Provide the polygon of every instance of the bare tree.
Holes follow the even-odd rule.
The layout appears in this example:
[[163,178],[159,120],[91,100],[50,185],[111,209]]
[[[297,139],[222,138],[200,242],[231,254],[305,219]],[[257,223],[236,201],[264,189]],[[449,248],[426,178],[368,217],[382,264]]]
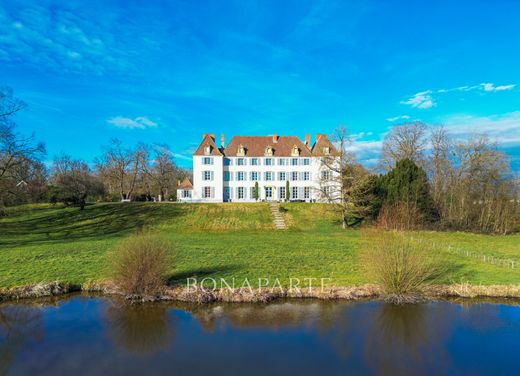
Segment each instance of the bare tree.
[[55,159],[52,170],[52,182],[56,189],[56,194],[55,199],[68,205],[78,205],[82,211],[86,204],[86,200],[89,195],[101,195],[103,192],[102,184],[92,173],[86,162],[78,160],[74,160],[69,156],[63,155]]
[[101,158],[96,160],[96,168],[106,187],[109,192],[117,192],[122,200],[132,200],[141,175],[145,169],[149,154],[147,148],[142,144],[138,145],[135,149],[125,148],[120,140],[113,139],[109,147],[104,152]]
[[394,126],[384,138],[380,160],[380,167],[385,170],[389,170],[395,166],[396,162],[405,159],[410,159],[420,166],[424,166],[424,151],[427,145],[426,132],[427,128],[425,124],[420,122],[412,122]]
[[166,145],[155,145],[154,150],[155,154],[153,160],[151,169],[148,171],[153,183],[154,190],[158,191],[160,201],[164,200],[176,187],[176,181],[178,173],[178,170],[173,157],[173,154]]
[[333,205],[334,209],[340,214],[343,228],[347,228],[351,220],[357,223],[367,210],[366,202],[362,197],[365,184],[370,175],[367,170],[357,163],[354,155],[350,150],[352,140],[345,126],[340,126],[336,128],[331,136],[331,142],[325,138],[318,141],[316,153],[320,157],[321,163],[320,169],[319,192],[320,199],[325,200]]
[[12,96],[12,90],[8,88],[0,88],[0,207],[9,201],[9,197],[17,194],[20,184],[27,184],[27,181],[31,179],[31,172],[35,171],[34,165],[38,163],[40,158],[45,154],[44,144],[35,142],[34,136],[24,136],[18,133],[14,129],[15,125],[13,119],[14,115],[26,107],[25,103]]
[[[466,141],[459,141],[449,148],[453,151],[447,156],[437,157],[437,166],[433,168],[439,176],[435,179],[440,181],[435,189],[438,206],[441,212],[441,221],[444,226],[464,230],[501,233],[507,233],[513,231],[518,224],[519,218],[518,194],[519,190],[518,183],[510,169],[509,160],[505,154],[497,149],[495,144],[485,136],[476,136]],[[434,143],[434,160],[436,147]]]

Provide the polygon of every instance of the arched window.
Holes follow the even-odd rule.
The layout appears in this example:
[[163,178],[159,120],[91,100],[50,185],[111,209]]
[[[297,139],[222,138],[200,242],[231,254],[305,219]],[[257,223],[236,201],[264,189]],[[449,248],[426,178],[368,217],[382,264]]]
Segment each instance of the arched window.
[[243,146],[244,145],[240,145],[238,148],[237,152],[237,156],[245,156],[245,150]]
[[204,154],[206,155],[210,155],[211,153],[211,147],[210,145],[206,145],[204,148]]
[[330,149],[327,145],[326,147],[323,147],[323,154],[325,155],[329,155],[330,153]]
[[300,153],[298,148],[297,145],[294,145],[292,148],[291,156],[299,156]]
[[267,146],[265,149],[265,156],[272,156],[273,154],[273,150],[271,146]]

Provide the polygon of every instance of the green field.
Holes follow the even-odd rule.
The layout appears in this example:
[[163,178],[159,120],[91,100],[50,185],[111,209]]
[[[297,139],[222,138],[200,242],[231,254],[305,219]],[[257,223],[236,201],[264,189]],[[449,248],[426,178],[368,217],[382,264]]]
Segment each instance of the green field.
[[[47,205],[34,205],[11,208],[7,216],[0,219],[0,288],[57,280],[76,284],[106,278],[106,253],[117,241],[140,230],[147,230],[159,233],[172,241],[174,255],[170,278],[170,283],[184,283],[187,276],[234,279],[240,284],[246,277],[251,281],[261,278],[280,279],[283,284],[288,284],[288,278],[330,278],[333,285],[350,285],[370,282],[358,263],[359,230],[342,230],[335,215],[325,205],[294,203],[280,205],[289,227],[286,231],[276,231],[271,221],[271,215],[267,204],[208,204],[186,205],[167,203],[124,203],[88,205],[85,210]],[[447,232],[421,232],[414,235],[435,243],[442,259],[450,268],[439,283],[506,284],[520,284],[520,235],[496,236]],[[507,267],[505,263],[497,265],[480,258],[463,255],[467,251],[477,255],[516,262],[515,268]]]

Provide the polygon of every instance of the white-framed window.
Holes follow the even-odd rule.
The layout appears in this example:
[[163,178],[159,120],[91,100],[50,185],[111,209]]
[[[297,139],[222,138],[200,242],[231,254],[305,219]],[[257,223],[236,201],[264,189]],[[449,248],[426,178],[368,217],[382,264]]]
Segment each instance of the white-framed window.
[[214,191],[213,187],[203,187],[203,197],[206,198],[212,198],[214,193]]
[[244,191],[245,193],[245,188],[243,187],[238,187],[237,190],[237,199],[243,199],[245,198]]
[[302,173],[302,180],[307,181],[311,180],[310,179],[310,172],[306,171]]
[[322,148],[324,156],[325,155],[329,155],[330,153],[330,148],[327,146]]
[[250,180],[253,181],[258,181],[258,172],[251,172],[250,175]]
[[293,166],[297,166],[298,164],[298,158],[292,158],[291,161],[291,165]]
[[243,158],[237,158],[236,161],[237,162],[237,166],[241,166],[245,165],[245,159]]
[[297,181],[298,179],[298,172],[294,171],[292,172],[291,173],[291,180],[293,181]]
[[231,172],[227,171],[224,171],[223,173],[223,177],[224,181],[231,181]]
[[286,187],[279,187],[278,190],[279,195],[278,199],[281,200],[285,200],[286,196]]
[[240,171],[238,172],[237,173],[237,181],[244,181],[245,179],[245,173],[241,171]]
[[284,166],[286,161],[285,158],[278,158],[278,165],[280,166]]
[[310,187],[304,187],[304,199],[310,199]]
[[265,149],[265,156],[272,156],[273,154],[273,150],[271,146],[267,146]]
[[299,156],[300,154],[299,150],[297,146],[298,145],[294,145],[291,152],[291,156]]
[[206,155],[210,155],[211,153],[211,146],[208,145],[204,147],[204,154]]
[[271,158],[265,158],[265,160],[264,165],[267,166],[272,166],[273,164],[273,159]]
[[321,176],[322,180],[330,180],[331,176],[331,172],[328,170],[322,170],[321,172]]
[[224,158],[224,166],[228,166],[232,165],[232,160],[229,158]]
[[303,164],[307,166],[308,165],[310,165],[310,159],[308,158],[304,158],[303,160]]
[[182,197],[185,198],[191,198],[191,192],[193,191],[189,190],[182,190]]
[[251,161],[251,165],[253,166],[257,166],[259,161],[258,158],[252,158]]
[[265,172],[264,175],[264,180],[267,181],[272,181],[273,179],[273,172],[268,171],[270,172]]
[[266,187],[265,190],[265,196],[266,200],[269,200],[273,198],[273,187]]
[[286,179],[286,173],[284,172],[279,172],[278,175],[278,180],[281,181],[285,181]]
[[209,181],[213,180],[213,171],[203,171],[202,174],[202,180],[205,181]]
[[325,186],[324,185],[323,190],[326,195],[330,195],[332,191],[332,187],[330,186]]
[[203,164],[206,165],[213,165],[213,158],[209,157],[204,157],[203,160]]
[[298,195],[298,187],[292,187],[291,190],[291,197],[293,200],[297,200],[299,198]]

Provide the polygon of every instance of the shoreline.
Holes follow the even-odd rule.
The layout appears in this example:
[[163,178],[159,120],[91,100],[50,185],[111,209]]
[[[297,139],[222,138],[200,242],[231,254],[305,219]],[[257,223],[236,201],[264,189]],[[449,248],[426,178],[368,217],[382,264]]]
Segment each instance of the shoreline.
[[[201,304],[209,304],[218,302],[233,303],[267,303],[282,299],[308,299],[353,301],[371,299],[384,299],[395,302],[392,296],[385,294],[379,286],[372,284],[352,286],[331,287],[311,290],[304,288],[298,290],[285,288],[269,289],[248,289],[240,288],[231,290],[227,289],[206,290],[199,288],[187,289],[183,287],[165,287],[161,293],[154,296],[146,297],[125,294],[120,291],[112,284],[107,282],[99,283],[87,283],[80,285],[73,285],[61,282],[51,282],[4,289],[0,289],[0,302],[6,302],[65,295],[78,292],[91,293],[98,293],[108,296],[119,296],[135,302],[147,302],[172,301]],[[442,298],[465,298],[469,299],[490,298],[520,299],[520,285],[473,285],[465,283],[446,285],[428,285],[416,294],[403,296],[398,302],[405,303],[415,303],[434,300]]]

